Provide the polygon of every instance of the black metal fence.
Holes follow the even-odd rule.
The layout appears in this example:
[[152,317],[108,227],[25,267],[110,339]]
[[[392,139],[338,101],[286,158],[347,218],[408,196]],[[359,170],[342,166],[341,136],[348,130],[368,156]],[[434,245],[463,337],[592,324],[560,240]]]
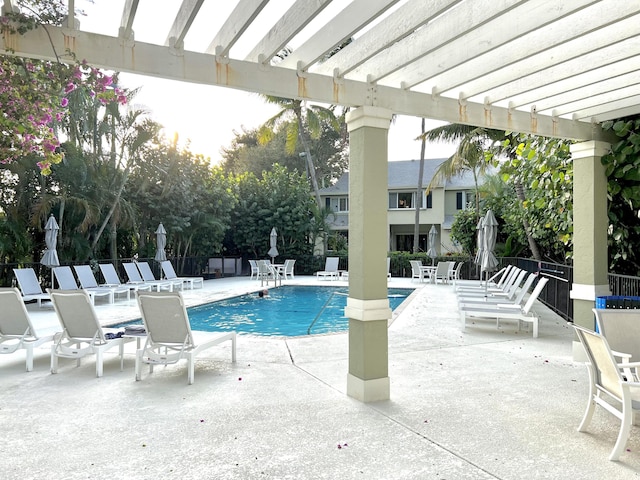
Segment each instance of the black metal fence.
[[[573,303],[570,297],[570,292],[573,281],[573,266],[537,261],[530,259],[511,257],[499,258],[501,267],[511,264],[530,272],[535,272],[548,278],[548,283],[538,299],[567,321],[573,321]],[[247,258],[233,257],[218,257],[214,258],[203,257],[169,258],[179,276],[201,276],[212,278],[234,275],[250,275],[250,270]],[[404,253],[391,253],[390,271],[394,277],[411,277],[411,269],[409,260],[419,259],[425,264],[440,261],[460,261],[464,262],[461,272],[461,279],[478,279],[480,274],[478,267],[469,258],[457,257],[445,257],[433,259],[428,257]],[[13,272],[13,268],[34,268],[43,288],[51,287],[52,271],[38,262],[26,263],[0,264],[0,286],[17,286]],[[608,277],[611,294],[619,296],[640,296],[640,277],[613,274],[609,273]],[[311,275],[324,268],[326,257],[309,255],[296,257],[295,273],[299,275]],[[121,264],[134,261],[133,258],[115,260],[102,260],[98,263],[114,263],[121,279],[126,280],[126,274]],[[151,258],[135,260],[148,262],[157,278],[161,277],[160,264]],[[339,270],[348,270],[348,256],[339,256]],[[103,282],[97,261],[90,262],[98,281]],[[233,272],[225,271],[224,265],[234,265]],[[218,259],[222,261],[223,268],[213,268],[219,264]]]

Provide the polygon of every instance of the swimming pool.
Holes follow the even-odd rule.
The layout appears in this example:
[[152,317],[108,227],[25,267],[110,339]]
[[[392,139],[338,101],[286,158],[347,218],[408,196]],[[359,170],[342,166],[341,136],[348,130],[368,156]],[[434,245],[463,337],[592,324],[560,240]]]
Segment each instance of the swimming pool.
[[[192,329],[208,331],[233,331],[265,336],[298,336],[342,332],[348,330],[348,320],[344,315],[348,291],[346,287],[288,286],[270,289],[268,297],[260,298],[257,293],[244,295],[220,301],[189,308],[188,313]],[[414,290],[405,288],[388,290],[390,307],[394,311]]]

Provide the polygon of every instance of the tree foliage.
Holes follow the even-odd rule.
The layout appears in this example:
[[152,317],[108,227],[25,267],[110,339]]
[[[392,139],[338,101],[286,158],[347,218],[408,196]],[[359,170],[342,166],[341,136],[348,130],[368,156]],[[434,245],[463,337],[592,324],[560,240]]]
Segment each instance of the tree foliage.
[[622,274],[637,275],[640,271],[640,254],[636,248],[640,241],[640,190],[639,186],[640,178],[640,116],[603,123],[603,129],[613,131],[621,140],[613,145],[611,153],[602,157],[602,162],[605,167],[608,180],[608,194],[609,238],[608,236],[610,270]]

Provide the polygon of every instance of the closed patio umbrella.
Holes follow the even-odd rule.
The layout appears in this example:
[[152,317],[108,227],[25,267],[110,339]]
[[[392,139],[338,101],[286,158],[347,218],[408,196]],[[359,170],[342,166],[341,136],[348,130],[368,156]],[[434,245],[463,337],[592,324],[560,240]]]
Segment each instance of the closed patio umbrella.
[[272,259],[272,263],[274,263],[274,258],[278,256],[279,254],[278,250],[277,249],[277,232],[275,227],[273,227],[270,233],[269,239],[270,247],[268,254],[271,258]]
[[483,236],[484,228],[483,230],[484,217],[481,217],[478,221],[476,229],[477,229],[477,250],[475,260],[476,265],[481,266],[483,254],[484,234]]
[[497,231],[498,223],[492,211],[493,210],[488,210],[484,218],[483,227],[483,242],[482,271],[484,271],[487,278],[487,284],[484,286],[487,288],[489,272],[495,269],[498,265],[498,261],[494,253],[498,230]]
[[437,230],[433,224],[428,235],[428,244],[427,255],[432,258],[432,266],[435,261],[435,259],[438,255],[436,248],[435,248],[437,236]]
[[[46,248],[43,253],[41,264],[51,268],[60,265],[56,247],[57,249],[57,235],[59,230],[59,226],[54,216],[51,214],[45,226],[45,238]],[[52,288],[54,287],[53,282],[53,273],[52,276]]]
[[166,243],[166,230],[161,222],[155,232],[156,236],[156,241],[157,247],[155,257],[154,257],[156,261],[161,262],[166,260],[166,255],[165,251]]

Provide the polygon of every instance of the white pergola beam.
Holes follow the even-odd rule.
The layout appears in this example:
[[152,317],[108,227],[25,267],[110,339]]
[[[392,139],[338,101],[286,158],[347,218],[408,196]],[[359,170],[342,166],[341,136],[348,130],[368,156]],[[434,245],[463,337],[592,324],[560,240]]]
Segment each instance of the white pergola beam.
[[332,75],[334,70],[338,69],[338,75],[343,76],[352,70],[392,45],[398,42],[450,8],[461,0],[433,0],[429,2],[422,0],[410,0],[388,16],[385,22],[377,24],[359,37],[353,42],[323,62],[314,66],[313,71],[320,74]]
[[336,104],[353,107],[368,105],[389,109],[397,114],[424,117],[447,122],[468,124],[546,136],[586,140],[608,140],[609,135],[591,123],[555,118],[502,108],[488,108],[483,104],[470,102],[461,104],[457,100],[345,79],[338,84],[333,77],[309,73],[302,79],[295,70],[277,67],[267,67],[251,62],[229,59],[223,63],[217,63],[215,55],[186,51],[179,57],[171,54],[169,47],[137,42],[133,45],[122,45],[118,38],[86,32],[77,32],[73,42],[69,42],[60,27],[48,27],[53,47],[44,29],[37,29],[22,35],[4,35],[4,52],[27,57],[54,60],[54,48],[61,52],[71,44],[76,58],[81,58],[98,67],[175,80],[220,86],[288,98],[296,98],[324,104]]
[[164,45],[173,47],[177,49],[184,49],[184,39],[197,15],[198,12],[204,0],[183,0],[165,41]]
[[119,33],[119,37],[125,39],[131,39],[133,36],[133,24],[137,10],[139,2],[139,0],[126,0],[121,18],[120,28]]
[[[365,81],[368,77],[377,82],[419,59],[429,57],[439,48],[444,48],[466,32],[475,28],[503,14],[518,5],[522,4],[524,0],[475,0],[471,2],[465,2],[454,6],[429,23],[408,36],[397,42],[357,68],[353,69],[346,77],[351,79]],[[396,85],[401,85],[399,80]]]
[[206,53],[216,53],[216,48],[220,46],[219,55],[227,56],[232,47],[265,7],[269,0],[240,0],[238,4],[214,38],[206,50]]
[[[491,21],[468,32],[448,45],[446,49],[440,48],[432,55],[412,64],[384,80],[384,84],[393,84],[403,80],[410,88],[426,81],[430,89],[435,88],[438,93],[445,93],[455,89],[464,93],[467,98],[479,93],[478,81],[490,82],[484,77],[506,68],[510,71],[514,68],[513,64],[526,65],[531,61],[530,57],[579,37],[582,33],[617,18],[604,5],[596,4],[583,9],[584,0],[571,0],[560,2],[551,1],[533,5],[528,3],[520,6]],[[550,54],[544,56],[548,60],[553,58]],[[467,83],[472,83],[471,88],[467,89]],[[527,14],[527,21],[521,20]],[[549,30],[553,30],[554,34],[549,34]],[[564,52],[566,56],[571,54]]]
[[[474,76],[466,85],[462,68],[457,68],[432,80],[438,84],[438,92],[445,92],[457,87],[463,94],[463,98],[471,98],[478,95],[486,96],[486,92],[509,83],[514,78],[520,78],[556,65],[569,70],[568,62],[581,63],[574,71],[578,73],[590,65],[579,58],[597,52],[608,45],[625,40],[637,34],[640,15],[636,15],[617,24],[615,29],[602,29],[603,24],[590,19],[595,29],[586,35],[581,35],[562,44],[547,48],[551,43],[542,40],[539,35],[542,31],[536,32],[536,38],[523,37],[492,53],[490,57],[484,56],[475,58],[467,63],[464,70],[474,71]],[[536,46],[524,52],[522,57],[517,53],[519,49],[536,42]],[[636,10],[640,10],[640,2],[638,2]],[[510,60],[505,56],[512,52]],[[600,63],[607,60],[601,58]],[[539,47],[540,51],[533,53]]]
[[295,4],[280,18],[264,37],[252,50],[245,59],[246,61],[259,62],[266,64],[270,62],[273,57],[282,50],[291,39],[296,35],[312,20],[323,10],[327,7],[332,0],[297,0]]
[[306,70],[311,65],[341,44],[396,4],[400,0],[355,0],[349,4],[325,26],[281,62],[282,66],[288,68],[296,68],[298,61],[302,63],[302,70]]

